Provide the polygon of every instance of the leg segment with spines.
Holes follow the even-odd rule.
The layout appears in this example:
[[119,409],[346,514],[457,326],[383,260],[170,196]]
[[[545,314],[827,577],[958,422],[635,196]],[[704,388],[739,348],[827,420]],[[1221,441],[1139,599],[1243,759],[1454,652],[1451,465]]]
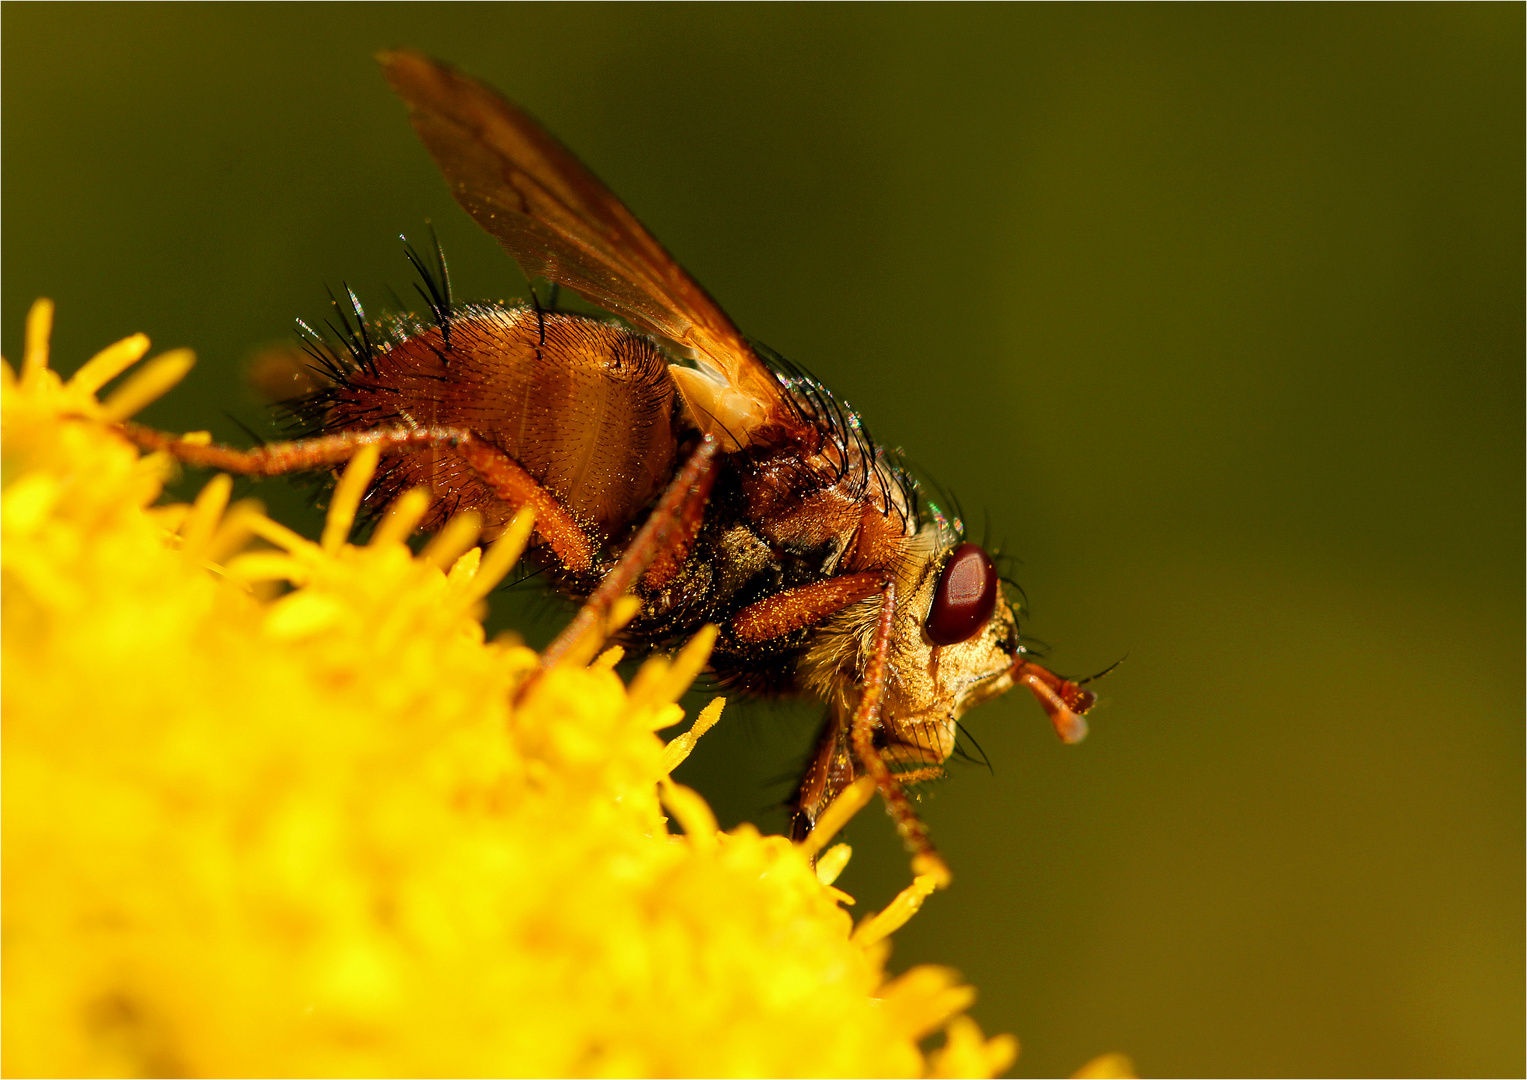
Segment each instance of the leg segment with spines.
[[245,475],[268,477],[323,468],[347,461],[364,446],[377,445],[384,454],[443,448],[461,458],[488,486],[496,497],[516,510],[530,506],[535,514],[535,528],[562,564],[576,573],[592,569],[596,547],[574,517],[514,459],[467,429],[443,427],[400,427],[338,432],[301,440],[272,443],[248,450],[194,442],[138,424],[124,423],[117,427],[125,437],[144,450],[164,452],[187,464]]

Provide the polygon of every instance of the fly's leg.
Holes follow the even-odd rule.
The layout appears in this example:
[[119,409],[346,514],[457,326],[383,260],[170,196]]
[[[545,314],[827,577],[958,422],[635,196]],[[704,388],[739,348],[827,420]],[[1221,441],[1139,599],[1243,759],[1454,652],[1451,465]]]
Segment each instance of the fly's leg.
[[454,445],[455,451],[500,499],[516,509],[527,506],[534,512],[534,527],[564,568],[577,573],[589,572],[594,566],[596,547],[587,534],[561,502],[537,481],[511,456],[468,432],[465,439]]
[[[834,709],[822,728],[814,754],[798,786],[791,823],[791,840],[798,843],[806,839],[814,829],[819,815],[857,778],[850,741],[850,727],[843,715]],[[897,770],[893,774],[898,784],[904,786],[945,778],[946,770],[938,764],[914,768]],[[887,753],[880,751],[882,760],[886,759]]]
[[873,649],[862,680],[860,699],[851,723],[850,740],[855,754],[866,773],[874,779],[906,847],[913,854],[913,869],[916,874],[932,874],[939,887],[947,886],[951,877],[947,865],[934,847],[926,827],[918,816],[897,774],[892,771],[874,744],[888,673],[888,661],[896,606],[894,581],[886,581],[884,588]]
[[271,443],[249,450],[244,450],[187,439],[128,421],[117,426],[118,431],[142,450],[166,452],[186,464],[244,475],[266,477],[313,470],[345,462],[364,446],[377,443],[385,450],[407,446],[434,445],[429,436],[432,429],[374,429],[367,431],[346,431],[295,441]]
[[830,615],[874,594],[885,585],[886,579],[880,573],[867,572],[841,575],[821,582],[799,587],[753,603],[733,617],[729,630],[739,641],[750,643],[766,641],[819,623]]
[[946,771],[942,766],[929,766],[916,769],[900,771],[894,774],[898,782],[904,786],[911,784],[921,783],[944,778]]
[[855,778],[854,758],[873,777],[902,838],[913,855],[915,872],[933,874],[940,884],[947,884],[950,875],[902,785],[940,777],[944,771],[936,766],[895,773],[873,740],[880,727],[880,709],[886,686],[889,651],[896,608],[894,582],[874,572],[845,575],[778,594],[752,604],[734,617],[729,626],[732,636],[743,642],[758,643],[819,623],[831,615],[880,591],[882,599],[872,653],[863,678],[859,703],[848,723],[835,711],[821,735],[815,756],[801,783],[792,822],[792,838],[802,840],[813,830],[817,815]]
[[[542,671],[552,668],[593,628],[604,625],[615,602],[627,593],[653,562],[677,540],[686,546],[691,543],[698,528],[697,506],[702,510],[713,479],[714,463],[719,445],[713,437],[707,435],[675,476],[630,544],[577,614],[542,654]],[[685,536],[686,526],[692,522],[692,530]],[[520,691],[528,690],[529,682]]]
[[563,566],[575,572],[586,572],[593,567],[595,547],[571,513],[511,457],[466,429],[443,427],[399,427],[337,432],[308,439],[273,443],[247,450],[191,441],[138,424],[126,423],[117,426],[124,436],[144,450],[166,452],[186,464],[244,475],[268,477],[323,468],[345,462],[364,446],[375,445],[385,454],[441,448],[461,458],[488,486],[498,498],[515,509],[530,506],[535,513],[535,528]]
[[[735,640],[753,645],[817,624],[848,606],[890,587],[882,573],[845,574],[761,599],[738,612],[727,626]],[[796,811],[789,824],[792,840],[805,840],[817,824],[817,818],[855,778],[854,757],[858,754],[883,794],[889,790],[852,737],[855,726],[834,706],[796,795]],[[924,832],[904,793],[899,793],[899,781],[892,779],[890,786],[895,788],[917,828]],[[880,717],[880,690],[875,691],[875,715],[870,721],[870,740]],[[871,743],[869,752],[886,776],[895,777]],[[885,794],[899,827],[903,815],[895,810],[896,794]],[[860,703],[871,700],[867,686]],[[889,618],[883,605],[882,618]]]
[[[705,467],[674,514],[669,533],[656,549],[640,578],[641,587],[650,594],[659,592],[675,579],[690,554],[704,520],[706,506],[717,471],[711,467]],[[696,457],[703,451],[709,461],[717,451],[714,447],[706,448],[715,441],[708,435],[696,452]],[[658,511],[662,510],[663,504],[660,500]]]
[[815,754],[799,785],[791,822],[791,840],[798,843],[805,840],[814,829],[818,818],[840,793],[855,781],[855,769],[848,739],[849,729],[841,713],[835,708],[831,712],[820,736]]

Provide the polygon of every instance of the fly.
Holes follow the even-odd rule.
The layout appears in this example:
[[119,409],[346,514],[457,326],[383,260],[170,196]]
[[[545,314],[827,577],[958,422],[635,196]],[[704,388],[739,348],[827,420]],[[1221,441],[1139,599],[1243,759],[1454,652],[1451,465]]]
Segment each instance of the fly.
[[949,875],[905,789],[943,773],[963,712],[1020,684],[1033,692],[1066,742],[1082,739],[1094,694],[1030,660],[991,557],[924,501],[913,478],[870,438],[858,416],[802,370],[741,334],[722,310],[583,165],[524,112],[480,82],[414,52],[382,53],[384,72],[459,204],[517,260],[525,274],[569,289],[623,320],[623,324],[532,304],[460,305],[453,300],[444,264],[409,250],[430,315],[368,320],[352,292],[339,311],[338,344],[308,331],[308,345],[328,383],[292,406],[312,426],[311,436],[245,451],[190,442],[130,423],[122,430],[137,444],[192,464],[255,476],[334,468],[368,444],[383,455],[365,505],[379,512],[407,490],[422,486],[433,494],[422,528],[437,531],[457,510],[476,510],[490,541],[526,506],[536,514],[532,551],[557,588],[583,605],[541,659],[551,667],[628,592],[641,602],[622,637],[651,647],[672,644],[713,623],[719,630],[710,665],[721,684],[757,695],[802,693],[826,703],[827,719],[793,802],[792,835],[804,840],[833,798],[864,774],[873,778],[918,869],[946,882]]

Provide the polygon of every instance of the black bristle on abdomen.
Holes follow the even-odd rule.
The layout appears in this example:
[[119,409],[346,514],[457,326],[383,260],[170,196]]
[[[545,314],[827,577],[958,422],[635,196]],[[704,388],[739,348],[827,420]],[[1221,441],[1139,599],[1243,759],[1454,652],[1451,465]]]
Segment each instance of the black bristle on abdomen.
[[451,345],[451,323],[454,312],[447,264],[440,244],[432,226],[428,230],[435,256],[435,267],[429,266],[411,243],[404,237],[400,236],[405,245],[405,256],[421,278],[421,283],[415,283],[415,288],[428,306],[436,324],[441,330],[443,344],[448,353]]

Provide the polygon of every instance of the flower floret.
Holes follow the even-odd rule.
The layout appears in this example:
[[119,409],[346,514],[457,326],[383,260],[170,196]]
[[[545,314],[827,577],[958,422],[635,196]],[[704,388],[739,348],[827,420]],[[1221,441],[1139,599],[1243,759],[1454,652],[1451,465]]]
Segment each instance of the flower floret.
[[[215,477],[191,504],[155,505],[172,464],[160,455],[141,456],[110,427],[168,388],[191,363],[184,350],[151,361],[101,402],[95,395],[149,352],[141,334],[106,349],[65,382],[46,363],[51,307],[35,308],[21,371],[0,374],[4,443],[3,548],[4,1071],[15,1074],[992,1075],[1017,1052],[1010,1037],[987,1040],[963,1013],[973,993],[945,969],[917,968],[887,982],[882,939],[920,903],[916,888],[857,936],[830,873],[819,879],[808,850],[745,825],[722,834],[702,797],[667,776],[721,712],[713,703],[689,731],[666,743],[657,733],[683,717],[676,700],[703,665],[708,639],[645,666],[628,687],[614,670],[615,653],[539,673],[539,657],[512,641],[485,641],[480,618],[484,599],[523,551],[532,525],[526,516],[487,550],[477,547],[477,522],[463,516],[416,555],[405,542],[422,514],[423,496],[404,496],[362,545],[348,537],[377,457],[358,454],[336,490],[324,534],[316,543],[291,533]],[[919,1041],[942,1028],[944,1046],[927,1058]]]

